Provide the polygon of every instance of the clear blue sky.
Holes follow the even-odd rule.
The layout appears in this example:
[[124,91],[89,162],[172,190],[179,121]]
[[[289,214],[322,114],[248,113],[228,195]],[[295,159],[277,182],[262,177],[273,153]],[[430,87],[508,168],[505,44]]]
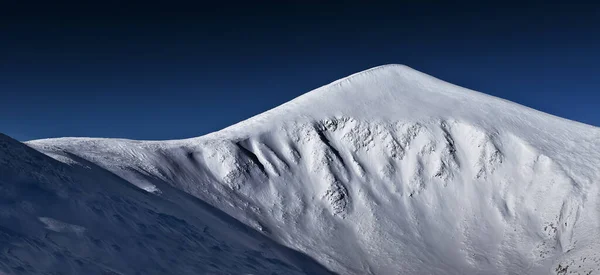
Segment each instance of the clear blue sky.
[[596,4],[564,4],[520,3],[451,5],[438,1],[414,1],[392,4],[330,2],[325,5],[313,1],[263,2],[256,4],[205,5],[173,2],[161,5],[150,1],[106,1],[96,5],[87,5],[65,2],[46,4],[18,1],[4,1],[0,6],[0,131],[20,140],[66,136],[118,137],[137,139],[172,139],[198,136],[220,129],[283,103],[310,90],[350,74],[382,64],[401,63],[455,84],[497,96],[556,115],[600,127],[600,10]]

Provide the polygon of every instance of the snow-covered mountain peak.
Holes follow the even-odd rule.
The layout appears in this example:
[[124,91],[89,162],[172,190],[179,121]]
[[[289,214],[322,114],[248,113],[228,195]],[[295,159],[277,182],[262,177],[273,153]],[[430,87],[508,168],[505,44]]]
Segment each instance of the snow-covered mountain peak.
[[[330,127],[334,124],[352,124],[371,125],[368,127],[393,128],[399,125],[419,124],[424,125],[439,125],[455,122],[466,125],[489,136],[513,134],[525,143],[551,155],[557,155],[556,159],[560,161],[564,155],[556,152],[575,155],[587,154],[591,151],[600,149],[600,128],[572,121],[541,112],[506,100],[454,85],[403,65],[392,64],[380,66],[356,73],[306,93],[282,105],[217,132],[199,138],[191,139],[192,142],[206,140],[243,140],[279,132],[303,132],[297,129]],[[600,164],[587,158],[576,158],[564,161],[581,161],[582,173],[596,171],[589,166]],[[592,148],[579,145],[592,143]]]
[[588,273],[600,259],[595,253],[600,247],[599,191],[600,173],[600,132],[598,128],[556,117],[508,101],[456,86],[401,65],[386,65],[358,73],[316,89],[278,107],[217,132],[191,139],[153,142],[107,139],[50,139],[27,142],[30,146],[62,162],[76,166],[92,163],[108,170],[154,196],[162,196],[163,190],[174,187],[210,204],[280,243],[309,255],[331,270],[344,274],[391,274],[401,270],[408,274],[509,274],[513,273],[546,274],[551,270],[561,272],[568,265]]
[[494,130],[495,125],[509,126],[526,131],[530,128],[544,128],[544,131],[562,131],[567,123],[569,128],[575,127],[600,133],[597,128],[553,116],[492,96],[457,86],[413,69],[404,65],[391,64],[376,67],[354,74],[318,88],[300,96],[282,105],[222,130],[219,136],[225,133],[236,136],[245,136],[263,131],[269,131],[288,122],[317,121],[346,117],[361,120],[397,121],[402,120],[423,121],[436,120],[458,120],[476,124],[489,130]]
[[[431,82],[441,81],[403,65],[393,65],[380,66],[357,73],[338,80],[306,93],[282,105],[226,129],[252,128],[254,132],[262,124],[276,125],[286,121],[311,120],[318,120],[343,116],[358,118],[376,118],[380,119],[391,118],[395,119],[409,113],[411,117],[428,114],[429,108],[429,116],[436,112],[447,113],[434,105],[438,96],[425,88],[433,83]],[[414,108],[420,105],[420,108]]]

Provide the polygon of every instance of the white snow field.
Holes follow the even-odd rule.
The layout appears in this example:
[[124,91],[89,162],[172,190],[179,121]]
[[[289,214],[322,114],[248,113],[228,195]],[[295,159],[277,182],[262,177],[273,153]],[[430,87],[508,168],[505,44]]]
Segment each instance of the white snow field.
[[[13,141],[8,142],[9,154],[2,155],[1,267],[9,273],[108,271],[125,274],[148,273],[268,273],[287,274],[293,272],[355,274],[600,274],[600,128],[562,119],[501,99],[459,87],[401,65],[386,65],[358,73],[307,93],[283,105],[215,133],[184,140],[157,141],[87,138],[65,138],[30,141],[25,144],[57,160],[41,156]],[[10,153],[13,147],[29,154]]]

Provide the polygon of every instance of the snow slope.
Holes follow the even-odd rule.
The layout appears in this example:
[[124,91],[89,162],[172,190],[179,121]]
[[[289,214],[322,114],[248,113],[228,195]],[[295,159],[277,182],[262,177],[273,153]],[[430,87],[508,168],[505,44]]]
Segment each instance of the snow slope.
[[329,273],[325,269],[306,256],[279,245],[221,212],[182,192],[171,188],[164,188],[160,197],[149,194],[132,186],[113,174],[90,163],[71,155],[82,165],[69,166],[54,160],[4,135],[0,135],[0,274],[253,274],[298,274]]
[[161,198],[172,186],[219,209],[278,243],[308,255],[330,270],[343,274],[567,274],[600,273],[600,205],[598,200],[600,179],[600,129],[549,115],[520,105],[453,85],[401,65],[386,65],[358,73],[312,91],[276,108],[215,133],[192,139],[155,142],[112,139],[66,138],[31,141],[27,145],[71,166],[98,165],[147,192],[148,196]]

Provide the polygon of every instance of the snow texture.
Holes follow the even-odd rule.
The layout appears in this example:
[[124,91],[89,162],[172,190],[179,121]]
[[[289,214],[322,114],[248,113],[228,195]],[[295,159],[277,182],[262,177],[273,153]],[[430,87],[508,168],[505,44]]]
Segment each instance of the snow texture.
[[[2,210],[2,266],[7,272],[24,273],[55,271],[78,273],[102,269],[123,273],[148,272],[188,273],[209,272],[305,273],[378,274],[600,274],[600,129],[539,112],[524,106],[453,85],[401,65],[386,65],[358,73],[317,89],[276,108],[222,130],[197,138],[167,141],[138,141],[118,139],[64,138],[32,141],[25,144],[57,160],[43,156],[11,140],[2,156]],[[27,154],[9,153],[14,149],[24,150]],[[221,254],[213,259],[212,247]]]
[[68,156],[71,160],[64,164],[3,135],[0,135],[0,274],[255,274],[325,274],[329,271],[309,257],[278,244],[216,209],[185,193],[165,185],[160,194],[139,189],[108,171],[73,155]]

